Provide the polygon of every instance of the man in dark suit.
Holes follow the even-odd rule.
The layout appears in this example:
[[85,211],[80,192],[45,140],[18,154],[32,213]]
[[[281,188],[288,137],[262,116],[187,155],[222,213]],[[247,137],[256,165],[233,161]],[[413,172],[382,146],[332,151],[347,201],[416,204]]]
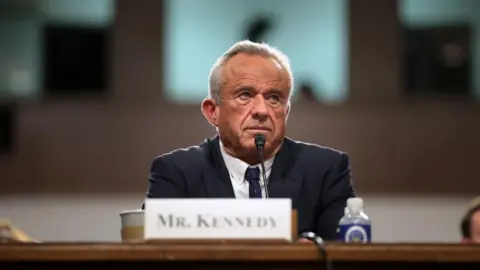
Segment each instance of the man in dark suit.
[[155,158],[151,168],[147,198],[260,198],[265,197],[263,173],[260,163],[260,156],[255,143],[255,135],[262,134],[266,139],[263,153],[269,198],[291,198],[293,208],[297,209],[299,233],[306,232],[315,232],[325,240],[335,240],[338,221],[343,216],[347,198],[355,196],[350,176],[351,173],[348,156],[344,153],[331,149],[295,141],[285,136],[285,127],[290,108],[290,99],[293,87],[293,78],[287,57],[279,51],[265,44],[243,41],[234,45],[216,62],[211,71],[209,81],[209,97],[202,102],[201,108],[205,117],[217,130],[217,135],[206,140],[200,145],[174,151]]

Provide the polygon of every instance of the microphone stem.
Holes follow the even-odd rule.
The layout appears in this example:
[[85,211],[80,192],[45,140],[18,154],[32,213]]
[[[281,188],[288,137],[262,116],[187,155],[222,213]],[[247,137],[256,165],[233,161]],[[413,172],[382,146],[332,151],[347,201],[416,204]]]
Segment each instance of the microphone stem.
[[259,152],[261,164],[262,171],[263,183],[263,187],[265,195],[265,198],[269,198],[268,191],[268,180],[266,176],[266,172],[264,163],[263,152],[263,148],[261,148]]

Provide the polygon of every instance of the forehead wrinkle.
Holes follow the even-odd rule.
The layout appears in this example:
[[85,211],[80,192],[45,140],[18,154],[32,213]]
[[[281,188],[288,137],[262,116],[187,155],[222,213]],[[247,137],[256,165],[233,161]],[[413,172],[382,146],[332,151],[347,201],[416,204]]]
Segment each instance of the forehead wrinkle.
[[251,65],[247,67],[245,66],[235,66],[233,65],[227,69],[229,71],[225,74],[225,78],[231,79],[232,78],[237,78],[240,80],[247,80],[249,79],[254,80],[258,78],[257,76],[261,76],[267,79],[263,82],[267,83],[277,81],[275,82],[281,81],[285,78],[284,73],[282,69],[276,70],[275,71],[263,66],[259,65]]

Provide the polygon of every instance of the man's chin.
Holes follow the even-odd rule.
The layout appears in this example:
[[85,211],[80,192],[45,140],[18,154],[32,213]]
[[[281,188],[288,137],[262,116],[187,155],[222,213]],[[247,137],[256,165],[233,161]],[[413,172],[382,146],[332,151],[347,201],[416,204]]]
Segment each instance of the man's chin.
[[257,150],[255,143],[252,138],[252,141],[246,141],[242,143],[242,148],[243,150],[248,152],[252,151]]

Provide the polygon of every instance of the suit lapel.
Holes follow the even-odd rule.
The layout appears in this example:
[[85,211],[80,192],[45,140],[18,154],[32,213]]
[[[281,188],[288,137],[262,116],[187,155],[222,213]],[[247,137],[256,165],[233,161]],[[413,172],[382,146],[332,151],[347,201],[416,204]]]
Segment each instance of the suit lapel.
[[293,142],[286,137],[281,149],[277,155],[274,161],[268,185],[269,195],[272,198],[292,198],[292,205],[295,209],[297,205],[302,184],[303,179],[303,175],[302,171],[295,171],[291,170],[297,160],[297,153],[292,150],[291,146]]
[[[303,175],[302,171],[294,172],[291,170],[297,159],[297,153],[291,149],[291,144],[293,143],[290,139],[286,138],[280,151],[277,155],[274,161],[268,184],[269,196],[272,198],[292,198],[292,207],[296,207],[298,201],[303,179]],[[206,140],[205,146],[205,152],[208,166],[202,173],[201,177],[206,190],[207,197],[212,198],[235,198],[234,192],[230,177],[224,161],[221,155],[218,135]]]
[[203,172],[201,177],[207,192],[207,197],[212,198],[235,198],[235,196],[229,173],[227,169],[220,151],[219,140],[218,135],[214,137],[207,140],[205,147],[206,157],[208,165],[207,167]]

